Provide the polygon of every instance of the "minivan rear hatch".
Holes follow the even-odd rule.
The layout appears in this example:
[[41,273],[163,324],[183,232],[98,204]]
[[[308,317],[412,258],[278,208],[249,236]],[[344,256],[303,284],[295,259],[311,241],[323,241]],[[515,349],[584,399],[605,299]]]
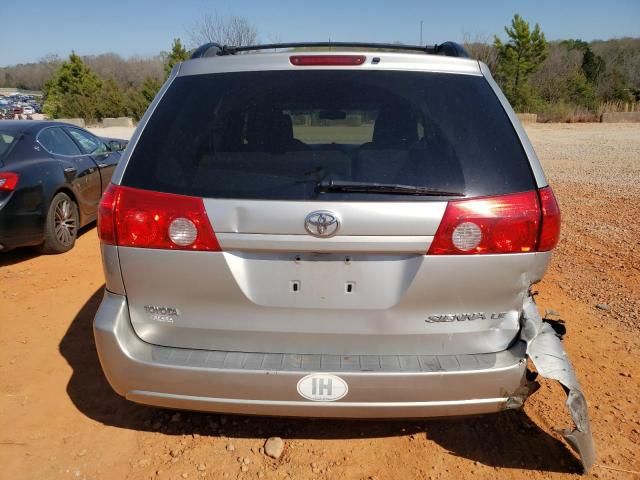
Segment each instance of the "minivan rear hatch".
[[118,249],[133,327],[142,339],[155,344],[211,350],[343,354],[443,354],[495,352],[507,348],[517,335],[523,298],[530,283],[540,277],[545,265],[534,253],[464,256],[426,255],[449,201],[526,192],[536,189],[527,158],[507,116],[486,79],[480,75],[363,69],[294,69],[177,76],[152,114],[131,154],[120,185],[137,193],[158,192],[180,198],[200,199],[220,249],[203,251],[132,243]]

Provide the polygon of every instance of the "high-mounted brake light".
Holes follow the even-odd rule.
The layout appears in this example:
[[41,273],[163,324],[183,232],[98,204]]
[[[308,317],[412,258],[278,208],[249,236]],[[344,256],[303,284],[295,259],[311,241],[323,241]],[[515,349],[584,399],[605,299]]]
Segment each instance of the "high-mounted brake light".
[[294,55],[289,57],[291,64],[297,66],[356,66],[364,64],[367,56],[361,55]]
[[111,184],[101,199],[98,216],[98,233],[102,243],[130,247],[162,249],[219,251],[220,247],[206,212],[201,198],[135,189]]
[[16,188],[19,178],[19,174],[12,172],[0,172],[0,191],[7,191],[11,192]]
[[531,252],[536,251],[541,223],[541,213],[536,190],[522,193],[449,202],[430,248],[427,254],[490,254]]

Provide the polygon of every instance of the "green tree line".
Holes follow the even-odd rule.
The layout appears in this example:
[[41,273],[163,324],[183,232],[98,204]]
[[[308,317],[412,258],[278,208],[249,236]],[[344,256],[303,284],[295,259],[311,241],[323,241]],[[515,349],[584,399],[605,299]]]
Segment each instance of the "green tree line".
[[[43,112],[51,118],[82,118],[89,122],[109,117],[130,116],[139,121],[161,86],[161,82],[156,76],[147,76],[140,86],[131,85],[124,89],[112,76],[102,80],[77,54],[72,53],[67,61],[62,62],[48,82],[44,85],[43,92],[45,100]],[[189,54],[179,39],[175,39],[170,53],[166,56],[164,64],[165,79],[167,78],[175,64],[187,59]]]
[[[491,40],[464,42],[471,56],[486,63],[516,111],[537,113],[549,120],[564,120],[579,112],[589,112],[592,117],[604,108],[613,109],[640,101],[640,38],[627,38],[587,42],[577,39],[549,42],[538,24],[532,26],[519,15],[515,15],[510,25],[506,27],[504,40],[496,36]],[[65,62],[56,56],[50,56],[37,63],[0,68],[0,86],[43,89],[45,96],[44,111],[53,118],[82,117],[89,121],[118,116],[141,117],[175,64],[188,58],[189,52],[179,39],[174,39],[171,50],[149,58],[135,57],[125,60],[114,54],[80,57],[73,52]],[[210,41],[245,44],[256,42],[257,30],[245,20],[211,17],[209,21],[193,27],[199,43]]]
[[603,42],[596,41],[590,43],[577,39],[548,42],[538,23],[533,28],[517,13],[509,26],[505,27],[506,42],[495,36],[491,45],[482,42],[468,43],[467,47],[472,56],[487,63],[503,91],[516,111],[537,113],[553,117],[554,113],[579,111],[597,113],[603,103],[631,104],[640,101],[640,39],[620,39]]

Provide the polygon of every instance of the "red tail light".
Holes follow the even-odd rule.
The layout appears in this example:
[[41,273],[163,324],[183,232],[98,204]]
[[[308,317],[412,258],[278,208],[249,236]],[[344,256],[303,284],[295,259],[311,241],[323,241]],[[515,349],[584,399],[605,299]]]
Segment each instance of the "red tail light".
[[546,187],[539,190],[539,194],[542,213],[542,223],[538,247],[538,251],[545,251],[552,250],[558,243],[560,236],[561,217],[559,208],[551,187]]
[[97,227],[98,235],[102,243],[112,245],[116,245],[116,236],[115,213],[117,208],[118,190],[120,187],[110,184],[106,191],[103,194],[98,207]]
[[0,191],[7,191],[11,192],[16,188],[19,178],[19,174],[11,172],[0,172]]
[[100,201],[98,220],[98,235],[103,243],[121,246],[162,249],[220,251],[220,247],[205,210],[203,202],[200,198],[142,190],[111,184]]
[[490,254],[532,252],[538,250],[548,250],[555,246],[559,232],[559,211],[549,187],[540,191],[541,210],[538,193],[534,191],[500,196],[454,201],[449,203],[427,254]]
[[366,57],[362,55],[294,55],[289,57],[291,65],[300,66],[356,66],[364,64]]

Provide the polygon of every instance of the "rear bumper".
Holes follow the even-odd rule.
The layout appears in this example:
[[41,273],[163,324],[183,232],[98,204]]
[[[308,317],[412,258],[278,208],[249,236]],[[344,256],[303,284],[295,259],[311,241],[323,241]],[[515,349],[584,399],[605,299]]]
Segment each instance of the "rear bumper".
[[[287,416],[368,418],[427,417],[489,413],[520,406],[526,370],[525,343],[518,341],[509,349],[498,353],[470,355],[434,356],[348,356],[245,353],[181,349],[156,346],[143,342],[134,332],[129,317],[126,297],[107,292],[94,320],[94,331],[99,358],[108,380],[116,392],[132,401],[162,407],[231,413]],[[297,392],[297,383],[306,375],[319,372],[337,375],[348,384],[348,394],[335,402],[316,402],[307,400]]]
[[0,198],[0,252],[4,250],[8,250],[19,247],[37,245],[43,242],[44,238],[44,225],[45,219],[40,211],[32,209],[23,208],[21,202],[16,202],[16,197],[12,194],[4,198]]

